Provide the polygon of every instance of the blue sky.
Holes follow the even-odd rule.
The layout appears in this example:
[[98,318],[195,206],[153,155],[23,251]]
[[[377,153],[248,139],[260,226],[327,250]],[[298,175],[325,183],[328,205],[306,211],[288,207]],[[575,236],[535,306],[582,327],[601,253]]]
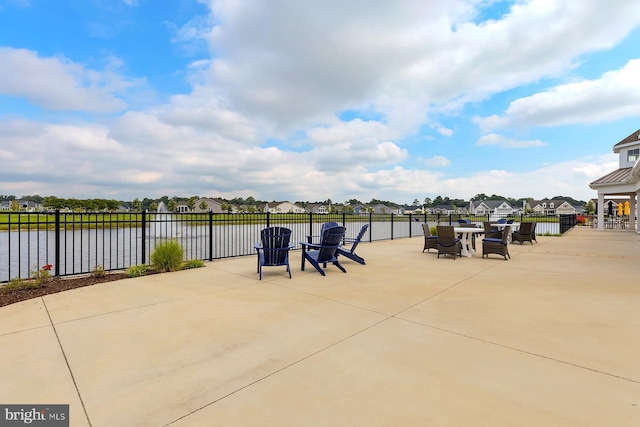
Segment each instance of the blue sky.
[[569,2],[563,0],[501,1],[483,0],[403,1],[189,0],[162,2],[147,0],[0,0],[0,194],[119,199],[168,196],[254,197],[263,200],[369,200],[373,198],[405,203],[441,196],[468,199],[479,193],[538,198],[565,195],[584,200],[597,196],[587,184],[619,166],[611,147],[640,127],[640,2],[588,0]]

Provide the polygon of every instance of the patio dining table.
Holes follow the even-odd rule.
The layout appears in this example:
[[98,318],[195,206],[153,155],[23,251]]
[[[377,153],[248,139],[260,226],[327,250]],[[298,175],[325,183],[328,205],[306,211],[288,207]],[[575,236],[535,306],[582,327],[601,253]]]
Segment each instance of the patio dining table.
[[454,227],[454,231],[461,235],[461,244],[462,246],[461,255],[466,257],[470,257],[476,253],[475,249],[473,248],[472,241],[474,235],[484,234],[484,229],[480,228],[464,227]]

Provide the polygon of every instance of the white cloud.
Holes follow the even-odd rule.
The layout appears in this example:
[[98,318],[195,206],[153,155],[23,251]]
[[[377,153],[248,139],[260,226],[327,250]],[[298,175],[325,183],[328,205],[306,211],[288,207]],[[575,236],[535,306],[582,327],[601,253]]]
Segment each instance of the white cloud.
[[453,135],[453,131],[450,129],[444,127],[440,127],[436,129],[438,133],[444,136],[451,136]]
[[[401,7],[391,2],[329,0],[321,2],[208,0],[212,16],[195,18],[176,31],[173,41],[206,40],[211,54],[183,69],[194,90],[142,111],[129,110],[104,125],[89,125],[76,118],[60,124],[6,122],[0,129],[3,145],[0,157],[11,161],[1,174],[8,191],[26,188],[24,182],[36,183],[29,191],[75,197],[120,194],[122,198],[192,194],[230,196],[251,195],[267,199],[313,200],[330,196],[338,200],[355,197],[410,201],[431,192],[454,197],[469,197],[480,192],[518,196],[546,196],[540,191],[566,184],[577,197],[588,188],[587,175],[595,173],[597,159],[541,167],[535,172],[525,173],[489,166],[474,175],[447,170],[452,156],[441,155],[440,139],[450,146],[454,138],[433,138],[420,133],[425,129],[446,137],[458,137],[468,131],[457,114],[467,103],[550,77],[565,78],[586,54],[612,47],[640,23],[640,2],[587,0],[580,2],[537,0],[516,2],[509,14],[498,20],[475,23],[476,9],[487,2],[455,0],[443,1],[405,0]],[[47,58],[25,49],[0,48],[0,93],[25,99],[48,110],[77,110],[83,112],[113,112],[125,109],[127,92],[141,84],[119,75],[119,61],[111,58],[108,66],[99,71],[65,58]],[[531,124],[567,123],[572,120],[599,121],[612,111],[611,117],[637,114],[637,60],[592,82],[576,82],[513,102],[505,114],[477,119],[486,128]],[[470,133],[465,148],[472,144],[505,147],[543,147],[539,139],[517,140],[487,130],[483,137]],[[376,112],[377,120],[337,120],[336,113],[347,110]],[[420,164],[440,170],[405,169],[401,164],[416,153]],[[440,124],[441,115],[447,115],[449,128]]]
[[481,136],[476,143],[476,145],[481,146],[491,145],[508,148],[516,148],[537,147],[546,145],[545,143],[539,140],[516,140],[510,139],[502,135],[492,133],[490,134]]
[[126,106],[125,102],[114,94],[114,90],[118,91],[130,85],[110,71],[102,72],[86,69],[81,65],[62,58],[41,58],[34,52],[29,50],[0,47],[0,94],[26,98],[33,104],[52,110],[80,110],[90,112],[110,112],[122,110]]
[[432,167],[444,167],[448,166],[452,163],[451,162],[447,157],[443,156],[436,156],[426,159],[419,158],[418,161],[421,162],[427,166]]
[[515,100],[511,103],[502,117],[494,116],[476,120],[484,130],[505,127],[547,126],[583,123],[596,123],[617,120],[627,117],[640,116],[640,59],[633,59],[620,69],[604,73],[599,79],[587,80],[560,85],[543,92]]

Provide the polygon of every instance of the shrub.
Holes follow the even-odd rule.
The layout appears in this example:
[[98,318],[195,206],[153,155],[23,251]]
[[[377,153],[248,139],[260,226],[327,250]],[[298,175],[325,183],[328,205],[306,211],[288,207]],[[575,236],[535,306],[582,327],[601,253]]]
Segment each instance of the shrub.
[[106,275],[106,271],[104,269],[102,265],[96,265],[92,271],[91,272],[91,276],[94,277],[102,277]]
[[585,217],[581,215],[577,215],[576,218],[576,223],[582,225],[584,225],[586,221],[586,219]]
[[432,236],[437,236],[437,228],[438,227],[434,226],[430,228],[430,232]]
[[26,282],[30,282],[24,287],[39,287],[43,285],[48,281],[52,279],[51,274],[52,266],[51,264],[47,264],[38,269],[34,269],[31,273],[32,278]]
[[31,272],[31,277],[27,279],[13,278],[5,285],[1,288],[3,292],[8,292],[26,289],[37,288],[43,286],[47,282],[53,279],[51,275],[51,271],[53,267],[51,264],[46,264],[39,269],[35,268]]
[[128,268],[127,273],[130,277],[140,277],[145,275],[147,271],[147,266],[143,264],[141,265],[133,265]]
[[193,259],[184,262],[183,267],[184,269],[188,269],[199,268],[204,267],[204,261],[197,259]]
[[151,255],[151,265],[159,272],[175,271],[181,268],[184,256],[184,251],[178,242],[174,240],[168,240],[168,241],[158,244]]
[[3,292],[10,292],[18,290],[27,288],[27,281],[16,277],[11,279],[8,283],[0,288]]

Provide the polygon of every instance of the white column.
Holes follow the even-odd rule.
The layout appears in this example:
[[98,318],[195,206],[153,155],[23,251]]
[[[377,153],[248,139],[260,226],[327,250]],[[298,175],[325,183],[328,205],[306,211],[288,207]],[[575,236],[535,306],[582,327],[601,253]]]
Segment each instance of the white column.
[[635,228],[637,233],[640,233],[640,221],[636,221],[635,217],[640,218],[640,190],[638,190],[635,195],[630,196],[630,228]]
[[597,230],[599,231],[603,231],[604,229],[604,194],[598,192],[598,198],[597,219]]

